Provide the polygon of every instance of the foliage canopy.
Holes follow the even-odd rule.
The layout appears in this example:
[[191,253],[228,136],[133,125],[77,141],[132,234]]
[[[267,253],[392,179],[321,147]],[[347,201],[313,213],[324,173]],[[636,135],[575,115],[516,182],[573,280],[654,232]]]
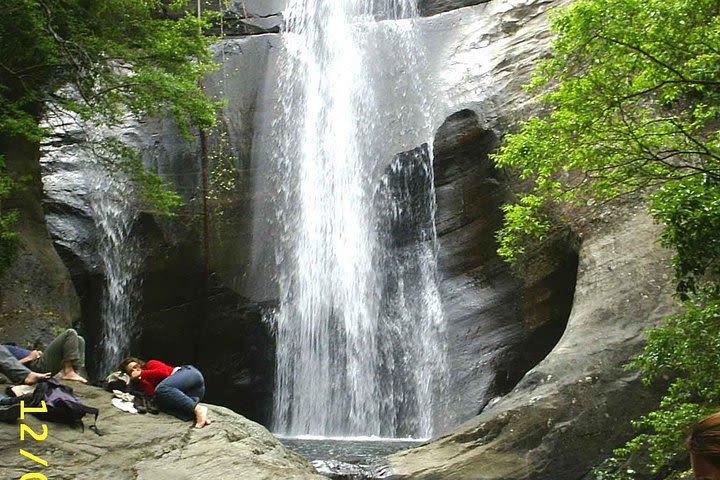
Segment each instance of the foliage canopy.
[[651,469],[657,471],[667,467],[681,447],[683,429],[700,415],[720,406],[720,362],[716,356],[720,348],[720,297],[717,279],[720,272],[720,2],[713,0],[578,0],[551,17],[555,37],[551,57],[538,67],[528,88],[547,106],[545,115],[529,119],[517,133],[510,134],[495,158],[497,164],[516,171],[520,178],[533,182],[530,191],[520,196],[516,204],[505,206],[505,225],[498,235],[500,255],[512,262],[522,254],[527,243],[547,235],[554,225],[547,212],[559,204],[584,207],[638,192],[649,194],[651,215],[665,226],[659,241],[673,250],[679,298],[684,301],[685,313],[668,319],[667,326],[651,332],[646,350],[631,365],[642,370],[646,383],[666,373],[676,376],[659,408],[636,422],[645,431],[619,453],[648,449]]
[[[47,102],[83,114],[87,120],[116,121],[126,108],[139,115],[158,113],[167,109],[180,121],[181,128],[187,128],[191,123],[206,128],[213,123],[215,106],[202,94],[197,81],[214,66],[208,46],[211,39],[202,34],[209,26],[207,18],[198,18],[190,12],[175,20],[164,13],[170,8],[181,8],[185,2],[174,2],[170,5],[161,0],[17,0],[7,6],[0,20],[0,85],[2,112],[0,119],[0,132],[41,137],[43,132],[38,128],[38,117]],[[72,89],[59,90],[69,85]]]
[[[19,137],[39,142],[46,134],[39,122],[47,110],[56,108],[78,113],[82,119],[97,124],[110,124],[119,121],[127,111],[139,116],[170,112],[176,119],[182,131],[188,136],[191,124],[205,129],[213,124],[217,104],[204,95],[198,83],[202,76],[215,67],[208,46],[212,39],[203,33],[209,26],[209,14],[198,18],[193,12],[181,13],[186,1],[168,0],[15,0],[4,6],[0,22],[0,145]],[[140,168],[136,156],[125,159],[125,168],[151,202],[161,209],[176,204],[179,199],[159,177]],[[0,253],[12,250],[12,243],[2,242],[6,235],[11,235],[12,213],[0,211]],[[7,195],[8,179],[3,175],[0,196]]]
[[[500,254],[509,259],[522,252],[527,237],[546,235],[552,224],[541,214],[547,201],[585,204],[591,199],[600,201],[642,189],[660,187],[670,196],[690,183],[711,185],[720,180],[720,134],[717,127],[720,115],[720,4],[715,0],[677,1],[643,0],[580,0],[552,18],[555,35],[552,57],[536,69],[530,87],[550,109],[550,115],[530,119],[518,133],[507,136],[506,143],[496,158],[498,165],[512,167],[523,178],[532,178],[535,183],[534,191],[520,198],[519,204],[506,207],[508,220],[500,236]],[[659,213],[666,219],[683,217],[687,213],[680,204]],[[681,268],[680,275],[691,274]],[[695,198],[704,205],[707,199]]]

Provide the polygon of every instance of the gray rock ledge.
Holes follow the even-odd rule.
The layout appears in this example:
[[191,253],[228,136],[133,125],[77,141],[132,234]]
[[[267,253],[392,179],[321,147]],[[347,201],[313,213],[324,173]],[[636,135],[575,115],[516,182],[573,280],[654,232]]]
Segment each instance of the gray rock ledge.
[[[92,424],[92,419],[86,416],[84,431],[60,424],[47,422],[48,432],[46,440],[37,442],[27,435],[25,441],[20,441],[18,425],[0,423],[0,478],[20,478],[29,472],[39,472],[55,480],[67,480],[83,478],[122,480],[191,480],[213,479],[273,480],[281,479],[316,480],[326,478],[317,474],[312,465],[297,454],[287,449],[265,428],[223,407],[208,405],[213,423],[202,429],[193,429],[191,424],[162,413],[158,415],[125,413],[111,405],[111,394],[99,388],[67,383],[86,404],[100,409],[98,425],[104,436],[98,436],[87,427]],[[43,467],[20,455],[20,448],[47,461],[49,466]],[[32,415],[23,420],[37,433],[42,433],[42,421]]]

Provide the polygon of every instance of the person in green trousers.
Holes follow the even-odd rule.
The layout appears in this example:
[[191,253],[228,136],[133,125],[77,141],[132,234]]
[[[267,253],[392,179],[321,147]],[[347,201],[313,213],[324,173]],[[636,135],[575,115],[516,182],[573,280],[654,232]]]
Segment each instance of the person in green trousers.
[[57,374],[63,379],[87,384],[87,380],[77,371],[83,371],[85,367],[85,340],[73,329],[67,329],[53,340],[44,351],[38,350],[29,350],[9,344],[4,345],[15,357],[21,363],[34,372],[49,372],[53,375]]

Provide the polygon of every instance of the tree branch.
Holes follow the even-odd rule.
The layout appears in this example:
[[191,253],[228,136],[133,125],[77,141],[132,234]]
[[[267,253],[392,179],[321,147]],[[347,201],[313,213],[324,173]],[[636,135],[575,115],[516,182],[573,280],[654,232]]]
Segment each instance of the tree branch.
[[607,41],[613,43],[623,46],[639,53],[645,56],[655,63],[661,66],[674,73],[681,79],[687,81],[688,79],[678,70],[657,58],[639,47],[629,44],[626,42],[601,35],[598,35],[598,37]]

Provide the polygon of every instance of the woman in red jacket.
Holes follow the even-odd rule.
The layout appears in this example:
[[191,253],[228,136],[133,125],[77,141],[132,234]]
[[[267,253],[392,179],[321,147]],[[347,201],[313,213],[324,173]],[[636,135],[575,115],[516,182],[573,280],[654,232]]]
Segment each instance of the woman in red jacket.
[[195,420],[195,427],[200,428],[210,424],[207,407],[198,404],[205,394],[204,378],[198,369],[189,365],[177,367],[170,366],[158,360],[150,360],[146,362],[134,357],[127,357],[121,364],[119,369],[127,373],[140,387],[147,394],[154,397],[160,410],[173,415],[183,420]]

